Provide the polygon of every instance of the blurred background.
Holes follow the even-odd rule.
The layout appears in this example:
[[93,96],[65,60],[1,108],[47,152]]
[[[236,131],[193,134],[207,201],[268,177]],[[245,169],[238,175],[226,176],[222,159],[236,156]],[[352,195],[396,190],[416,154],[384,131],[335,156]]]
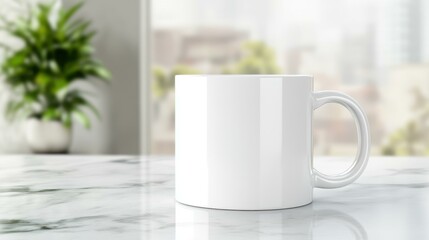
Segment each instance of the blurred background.
[[[335,90],[342,91],[356,98],[362,105],[368,116],[371,129],[373,155],[429,155],[429,131],[428,126],[429,100],[429,17],[425,12],[429,11],[429,2],[421,0],[219,0],[158,0],[152,2],[152,65],[154,73],[152,95],[152,140],[151,148],[153,153],[169,154],[174,152],[174,87],[163,78],[172,77],[172,73],[181,72],[216,73],[259,73],[312,74],[315,79],[315,90]],[[314,154],[319,155],[353,155],[356,150],[356,131],[353,120],[347,111],[341,107],[333,105],[316,110],[314,117]]]
[[[141,12],[139,0],[127,0],[125,4],[121,1],[109,0],[104,1],[94,0],[85,1],[63,0],[0,0],[0,16],[9,20],[11,24],[20,23],[21,18],[27,18],[30,14],[39,12],[38,4],[54,5],[50,15],[55,19],[59,13],[59,9],[71,8],[80,2],[84,3],[72,18],[76,20],[89,22],[88,32],[96,31],[90,44],[94,51],[94,59],[99,61],[111,72],[110,83],[106,84],[90,77],[88,83],[82,81],[71,84],[72,87],[77,87],[90,93],[88,97],[101,115],[99,120],[94,114],[87,113],[88,117],[91,122],[91,127],[87,129],[81,124],[73,124],[71,142],[69,152],[75,154],[139,154],[141,149],[140,140],[140,95],[140,74],[141,64],[139,51],[141,44],[140,40]],[[16,93],[11,91],[5,82],[4,73],[0,73],[0,153],[32,153],[26,138],[26,119],[16,119],[9,121],[4,113],[8,99],[13,98]],[[13,38],[9,32],[0,30],[0,42],[19,46],[23,44]],[[8,54],[0,51],[0,63],[5,60]],[[70,42],[72,39],[66,39],[64,43]],[[43,46],[47,48],[51,46]]]
[[[89,98],[100,112],[101,121],[90,115],[92,126],[88,129],[73,123],[70,153],[91,154],[140,154],[169,155],[174,154],[174,74],[208,73],[253,73],[304,74],[315,75],[315,90],[337,90],[349,94],[360,102],[368,116],[371,129],[373,155],[429,155],[429,16],[424,14],[429,8],[429,2],[421,0],[181,0],[128,0],[124,1],[106,0],[86,0],[76,16],[90,21],[97,33],[92,40],[95,55],[111,73],[111,81],[108,85],[98,82],[81,88],[93,90]],[[356,151],[356,131],[353,120],[348,112],[340,106],[329,105],[316,111],[314,117],[314,154],[319,155],[354,155]],[[26,139],[25,120],[10,121],[0,114],[0,153],[26,153],[31,152]],[[0,14],[14,21],[23,14],[18,3],[53,2],[45,0],[29,1],[0,0]],[[4,83],[4,76],[0,76],[0,113],[4,112],[4,105],[13,94]],[[0,41],[14,45],[14,40],[9,38],[7,32],[0,32]],[[72,7],[77,1],[65,0],[59,2],[59,7]],[[8,56],[0,52],[0,62]]]

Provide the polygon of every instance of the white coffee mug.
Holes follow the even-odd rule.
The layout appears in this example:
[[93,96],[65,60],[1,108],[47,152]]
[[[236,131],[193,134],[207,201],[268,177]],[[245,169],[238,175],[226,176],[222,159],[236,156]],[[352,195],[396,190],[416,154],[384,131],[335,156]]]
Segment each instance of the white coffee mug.
[[[335,188],[348,185],[358,178],[365,169],[369,155],[370,143],[368,124],[365,114],[355,100],[344,94],[332,91],[313,92],[313,78],[309,76],[277,75],[177,75],[175,83],[176,93],[176,201],[186,204],[201,207],[236,210],[260,210],[298,207],[312,202],[313,187],[324,188]],[[327,103],[338,103],[349,109],[357,123],[358,135],[358,153],[352,166],[342,174],[332,176],[326,175],[313,168],[312,120],[313,110]]]

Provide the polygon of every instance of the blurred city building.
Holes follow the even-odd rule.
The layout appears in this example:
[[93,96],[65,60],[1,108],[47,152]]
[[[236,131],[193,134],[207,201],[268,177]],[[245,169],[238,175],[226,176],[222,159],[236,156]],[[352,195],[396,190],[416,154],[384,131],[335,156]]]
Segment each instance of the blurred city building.
[[[204,28],[200,29],[188,29],[184,30],[178,29],[155,29],[153,32],[153,65],[162,67],[169,70],[175,66],[184,65],[197,70],[203,73],[220,73],[224,71],[225,67],[238,61],[242,53],[242,43],[248,40],[248,33],[230,28]],[[152,134],[153,138],[152,147],[153,151],[160,154],[170,154],[174,152],[174,92],[171,92],[161,99],[153,98],[153,115]]]
[[[425,105],[429,98],[429,44],[429,15],[425,14],[429,8],[429,1],[417,0],[352,0],[336,1],[326,4],[321,0],[289,1],[268,1],[266,5],[261,5],[259,1],[249,1],[237,0],[225,1],[187,0],[183,9],[187,14],[163,10],[162,5],[174,4],[172,0],[162,0],[155,8],[153,36],[153,64],[169,70],[178,65],[185,65],[198,70],[202,73],[220,73],[224,67],[237,61],[241,56],[241,45],[250,40],[262,41],[273,49],[283,74],[310,74],[315,76],[315,91],[326,90],[335,90],[342,91],[352,96],[361,104],[368,116],[371,130],[373,154],[381,154],[383,147],[389,139],[411,119],[415,118],[416,89],[419,89],[420,105]],[[356,151],[356,130],[353,119],[347,111],[340,106],[328,106],[315,112],[314,131],[314,154],[319,155],[353,155]],[[174,94],[172,90],[165,98],[154,100],[155,118],[153,124],[153,148],[155,153],[174,153]]]
[[153,65],[167,68],[171,68],[177,65],[186,65],[204,72],[211,73],[220,73],[228,65],[236,62],[240,57],[242,43],[248,40],[248,34],[242,31],[238,31],[234,29],[226,28],[203,28],[193,30],[165,29],[153,30]]
[[419,63],[429,61],[429,47],[427,43],[429,40],[429,16],[426,14],[429,9],[429,2],[420,0],[396,0],[392,1],[381,1],[377,23],[377,42],[376,46],[377,52],[377,64],[382,68],[398,65],[412,63]]

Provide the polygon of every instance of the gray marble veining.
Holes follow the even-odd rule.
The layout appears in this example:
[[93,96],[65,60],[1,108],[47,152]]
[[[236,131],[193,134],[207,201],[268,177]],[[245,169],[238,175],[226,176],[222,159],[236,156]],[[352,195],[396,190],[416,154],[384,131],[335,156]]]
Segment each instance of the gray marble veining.
[[0,160],[0,239],[38,240],[67,239],[141,239],[141,228],[140,224],[142,196],[140,159],[129,157],[116,157],[26,156],[8,157],[2,156]]
[[[236,240],[333,239],[429,239],[429,158],[371,158],[365,174],[355,183],[346,187],[334,190],[314,189],[314,203],[303,207],[277,211],[228,211],[197,208],[179,204],[174,201],[174,158],[166,157],[143,158],[103,156],[86,157],[80,156],[17,156],[15,157],[0,157],[0,239],[29,239],[34,240],[67,239],[95,239],[192,240]],[[338,158],[323,158],[318,160],[316,166],[331,170],[345,167],[345,160]]]

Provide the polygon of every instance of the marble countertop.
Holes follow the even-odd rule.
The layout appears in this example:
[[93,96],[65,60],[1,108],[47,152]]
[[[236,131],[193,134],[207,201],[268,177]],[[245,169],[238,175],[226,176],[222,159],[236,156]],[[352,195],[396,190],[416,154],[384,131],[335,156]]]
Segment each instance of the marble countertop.
[[0,156],[0,240],[81,240],[142,239],[141,221],[142,213],[142,173],[140,158],[127,156],[96,156],[92,157],[82,156],[55,156]]
[[[174,240],[249,240],[318,239],[429,239],[429,158],[371,158],[366,171],[358,181],[346,187],[332,190],[314,189],[314,203],[303,207],[276,211],[230,211],[196,208],[179,204],[174,201],[174,162],[172,157],[141,158],[129,156],[16,156],[14,157],[0,157],[0,239],[25,240],[75,239]],[[350,164],[349,159],[335,158],[318,158],[315,162],[316,168],[327,173],[340,171]]]
[[[314,189],[314,203],[303,207],[277,211],[234,211],[214,210],[185,206],[174,201],[174,183],[173,174],[174,168],[172,159],[167,158],[143,162],[143,239],[154,240],[162,239],[191,240],[259,240],[314,239],[390,239],[429,239],[429,158],[371,158],[365,172],[358,181],[351,185],[342,188],[330,190],[324,189]],[[348,167],[352,159],[332,158],[320,158],[315,161],[315,167],[326,173],[338,172]]]

